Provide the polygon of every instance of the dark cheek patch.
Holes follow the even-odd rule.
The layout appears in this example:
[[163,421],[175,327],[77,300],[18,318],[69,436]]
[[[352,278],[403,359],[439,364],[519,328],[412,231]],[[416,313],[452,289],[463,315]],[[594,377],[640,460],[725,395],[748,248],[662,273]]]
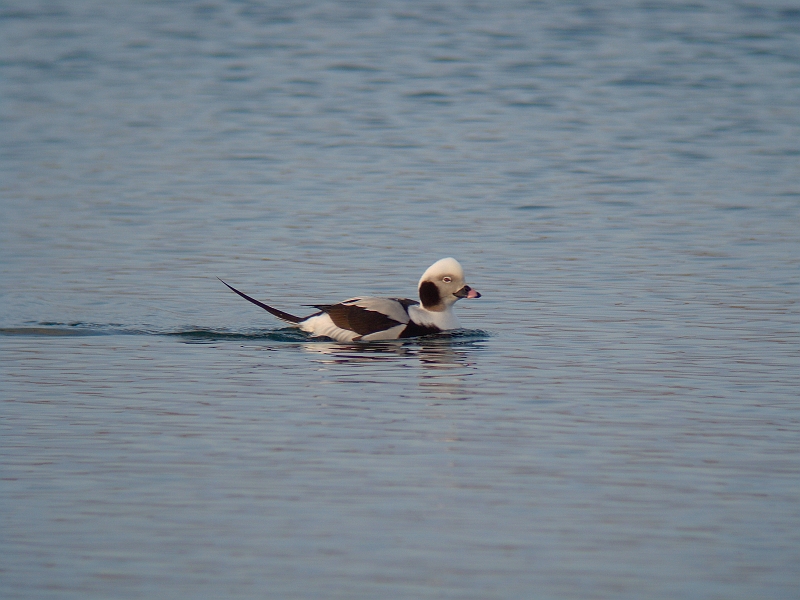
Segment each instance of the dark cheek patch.
[[421,284],[419,288],[419,294],[423,307],[428,308],[433,307],[441,303],[441,299],[438,288],[436,286],[433,282],[427,281]]

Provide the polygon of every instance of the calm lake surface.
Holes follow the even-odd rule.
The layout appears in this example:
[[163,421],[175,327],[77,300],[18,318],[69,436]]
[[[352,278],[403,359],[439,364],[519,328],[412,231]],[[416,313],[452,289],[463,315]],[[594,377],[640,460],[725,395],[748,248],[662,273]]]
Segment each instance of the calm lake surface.
[[[0,2],[0,592],[4,598],[537,599],[796,599],[800,582],[800,8],[790,0],[740,1],[426,2],[8,1]],[[448,337],[348,346],[307,337],[231,293],[215,277],[290,312],[363,294],[413,297],[420,273],[445,255],[457,257],[483,299],[458,303],[465,330]]]

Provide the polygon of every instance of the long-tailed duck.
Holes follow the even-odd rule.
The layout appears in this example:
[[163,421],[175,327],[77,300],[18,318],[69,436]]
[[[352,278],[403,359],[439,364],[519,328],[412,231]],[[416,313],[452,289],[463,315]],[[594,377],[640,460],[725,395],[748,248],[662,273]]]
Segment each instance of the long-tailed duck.
[[325,336],[341,342],[388,340],[426,335],[462,327],[452,309],[455,302],[462,298],[480,298],[480,294],[465,283],[464,273],[460,264],[454,258],[444,258],[431,265],[421,277],[418,286],[420,301],[396,298],[355,297],[336,304],[324,305],[311,305],[320,310],[306,317],[298,317],[267,305],[220,281],[235,293],[279,318],[315,336]]

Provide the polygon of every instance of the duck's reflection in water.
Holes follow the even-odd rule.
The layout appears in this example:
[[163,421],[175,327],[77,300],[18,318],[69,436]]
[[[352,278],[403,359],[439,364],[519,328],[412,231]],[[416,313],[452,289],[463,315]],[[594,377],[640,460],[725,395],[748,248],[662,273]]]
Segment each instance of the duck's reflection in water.
[[[466,385],[466,380],[475,373],[477,353],[483,349],[488,336],[482,332],[469,332],[455,335],[451,334],[365,344],[347,344],[315,341],[304,344],[303,350],[318,355],[316,360],[322,368],[334,368],[338,365],[356,365],[376,368],[370,372],[373,380],[391,384],[398,374],[394,368],[389,372],[382,368],[381,363],[405,368],[418,367],[417,375],[419,388],[429,397],[439,400],[462,398],[473,395]],[[404,372],[403,379],[408,378]]]

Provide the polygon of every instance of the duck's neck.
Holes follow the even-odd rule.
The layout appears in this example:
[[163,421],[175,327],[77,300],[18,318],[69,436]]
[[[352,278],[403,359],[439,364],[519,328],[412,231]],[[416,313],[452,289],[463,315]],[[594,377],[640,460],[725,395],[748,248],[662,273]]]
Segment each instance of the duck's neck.
[[461,325],[452,309],[452,305],[448,306],[443,306],[442,310],[429,310],[419,304],[414,306],[410,306],[408,310],[410,318],[416,323],[422,325],[435,326],[442,330],[461,328]]

